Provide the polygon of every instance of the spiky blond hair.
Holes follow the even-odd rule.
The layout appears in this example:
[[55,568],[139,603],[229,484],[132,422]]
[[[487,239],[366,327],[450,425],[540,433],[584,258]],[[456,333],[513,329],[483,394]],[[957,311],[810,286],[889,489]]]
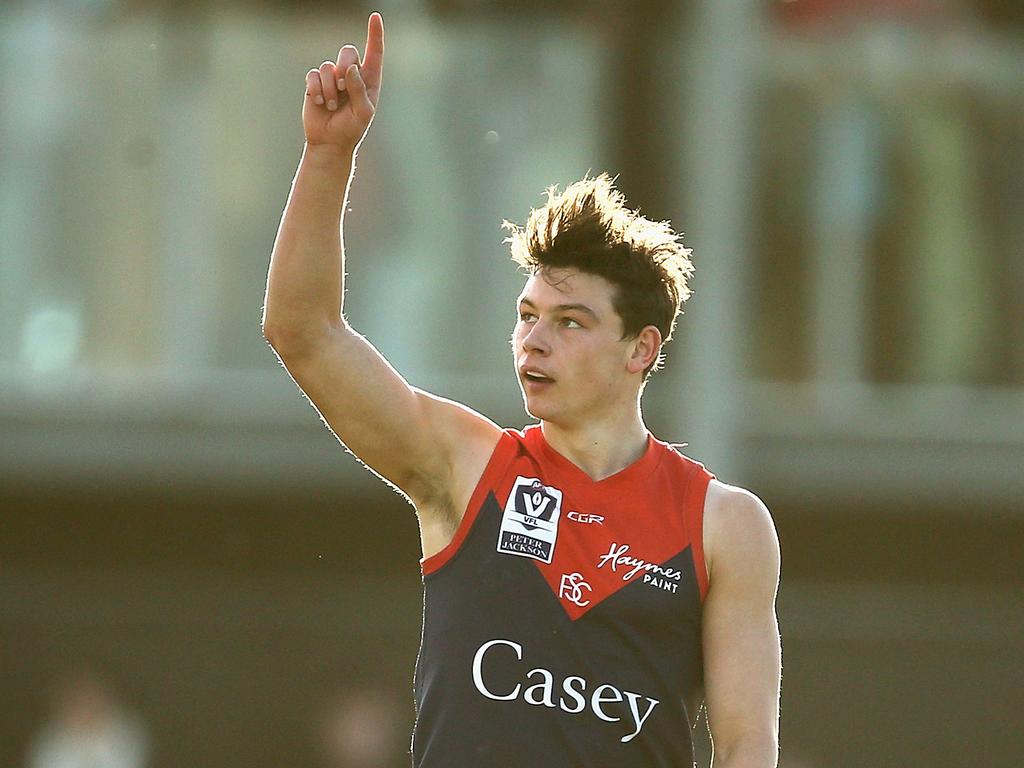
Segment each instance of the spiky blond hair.
[[[502,223],[511,235],[503,242],[510,243],[512,260],[530,274],[550,268],[572,268],[604,278],[615,286],[613,305],[623,322],[623,338],[635,338],[645,326],[654,325],[661,333],[664,344],[670,340],[683,302],[692,294],[687,281],[692,275],[691,250],[682,246],[681,235],[673,232],[669,222],[652,221],[627,208],[624,195],[614,188],[614,179],[603,173],[592,179],[589,175],[569,186],[559,195],[556,185],[546,189],[547,201],[541,208],[532,209],[523,229],[508,221]],[[645,377],[663,365],[663,352],[644,372]]]

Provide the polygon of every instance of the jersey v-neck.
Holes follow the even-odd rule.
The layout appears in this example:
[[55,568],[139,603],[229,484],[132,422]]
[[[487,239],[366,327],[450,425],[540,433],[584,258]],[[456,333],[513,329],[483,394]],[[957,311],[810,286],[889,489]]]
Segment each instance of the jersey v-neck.
[[540,425],[533,425],[524,429],[524,436],[528,445],[541,453],[562,479],[563,483],[570,486],[575,495],[589,501],[598,501],[606,503],[631,491],[637,490],[658,466],[664,454],[660,449],[661,443],[648,432],[645,452],[635,461],[621,470],[601,480],[595,480],[577,465],[554,449],[545,439]]

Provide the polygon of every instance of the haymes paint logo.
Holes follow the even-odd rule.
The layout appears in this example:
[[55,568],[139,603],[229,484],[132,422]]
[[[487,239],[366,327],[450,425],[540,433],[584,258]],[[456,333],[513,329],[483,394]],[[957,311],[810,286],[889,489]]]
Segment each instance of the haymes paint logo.
[[551,564],[555,543],[563,493],[559,489],[544,485],[539,479],[518,476],[506,501],[497,546],[497,552],[529,557]]

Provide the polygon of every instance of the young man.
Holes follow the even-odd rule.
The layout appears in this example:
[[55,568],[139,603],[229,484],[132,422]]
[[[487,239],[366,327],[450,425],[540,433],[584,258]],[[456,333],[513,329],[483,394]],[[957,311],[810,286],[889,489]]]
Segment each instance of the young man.
[[380,94],[384,22],[374,13],[369,20],[365,61],[351,45],[307,75],[303,116],[306,144],[271,258],[263,331],[292,376],[345,446],[411,500],[418,514],[424,559],[424,630],[415,677],[417,717],[412,749],[416,767],[675,767],[692,765],[691,728],[704,700],[715,747],[714,768],[775,767],[781,654],[774,603],[779,571],[778,542],[769,512],[753,494],[717,482],[701,465],[677,453],[646,430],[639,406],[645,377],[656,367],[688,288],[689,253],[668,228],[630,213],[606,176],[580,181],[533,213],[523,231],[510,225],[513,256],[530,273],[520,297],[512,341],[515,365],[527,411],[541,423],[522,431],[501,428],[470,409],[410,386],[343,318],[344,268],[340,229],[355,153],[373,117]]

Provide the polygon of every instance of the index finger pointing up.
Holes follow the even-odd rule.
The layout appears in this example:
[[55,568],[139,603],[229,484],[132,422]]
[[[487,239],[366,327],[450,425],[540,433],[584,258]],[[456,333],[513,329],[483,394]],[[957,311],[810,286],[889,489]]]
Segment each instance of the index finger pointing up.
[[376,104],[381,84],[384,47],[384,30],[382,17],[379,12],[373,12],[368,19],[367,41],[364,51],[364,59],[361,69],[361,74],[372,102]]

